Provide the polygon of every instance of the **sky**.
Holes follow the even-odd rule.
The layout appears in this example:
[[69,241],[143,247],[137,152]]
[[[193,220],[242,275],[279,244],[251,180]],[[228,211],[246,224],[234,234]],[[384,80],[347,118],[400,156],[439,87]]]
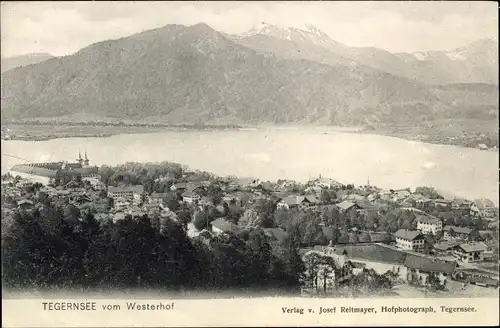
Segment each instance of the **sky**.
[[192,25],[203,21],[218,31],[234,34],[242,33],[262,22],[283,26],[296,27],[305,24],[313,24],[336,41],[352,46],[364,46],[381,48],[393,52],[409,52],[433,50],[450,50],[484,38],[498,40],[498,4],[493,1],[445,1],[391,2],[375,1],[371,2],[353,1],[269,2],[135,2],[59,2],[8,2],[2,1],[1,6],[1,42],[2,58],[30,53],[46,52],[56,56],[69,55],[90,44],[108,39],[114,39],[170,24]]

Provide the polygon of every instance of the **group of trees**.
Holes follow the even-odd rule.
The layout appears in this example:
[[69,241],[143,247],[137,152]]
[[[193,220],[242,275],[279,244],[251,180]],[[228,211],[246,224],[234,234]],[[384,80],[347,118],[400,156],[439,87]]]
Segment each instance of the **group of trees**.
[[48,204],[40,210],[18,211],[14,214],[9,229],[2,229],[3,278],[6,288],[41,288],[50,287],[73,288],[166,288],[173,290],[195,288],[207,288],[211,289],[284,285],[297,287],[301,273],[301,262],[296,241],[287,238],[287,242],[274,250],[261,229],[252,230],[246,242],[236,237],[215,237],[209,244],[200,239],[190,240],[182,225],[170,219],[126,216],[124,220],[114,222],[110,220],[97,221],[91,212],[80,213],[77,208],[70,209]]

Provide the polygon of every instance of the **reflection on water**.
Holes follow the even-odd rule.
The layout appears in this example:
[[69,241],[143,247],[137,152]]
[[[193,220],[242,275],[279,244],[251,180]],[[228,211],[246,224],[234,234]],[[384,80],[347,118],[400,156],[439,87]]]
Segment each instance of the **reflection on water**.
[[[345,183],[366,184],[369,177],[371,184],[384,188],[415,187],[425,185],[448,191],[460,196],[471,198],[486,197],[498,203],[498,153],[445,145],[427,144],[383,136],[339,132],[331,130],[325,134],[325,129],[261,129],[254,131],[174,131],[147,134],[119,135],[108,138],[81,138],[59,139],[38,142],[22,141],[2,141],[2,153],[21,157],[34,162],[39,161],[74,160],[80,151],[87,151],[92,164],[102,164],[115,165],[130,161],[150,162],[169,161],[185,164],[194,169],[205,170],[221,175],[255,176],[265,180],[284,178],[305,181],[321,174]],[[12,166],[23,161],[12,157],[2,156],[2,173]]]

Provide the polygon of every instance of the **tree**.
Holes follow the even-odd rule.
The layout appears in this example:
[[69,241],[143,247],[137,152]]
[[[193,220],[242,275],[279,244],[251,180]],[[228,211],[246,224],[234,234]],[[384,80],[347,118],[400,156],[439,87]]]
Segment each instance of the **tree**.
[[64,215],[64,220],[69,223],[75,223],[77,222],[80,215],[80,213],[79,209],[75,206],[71,204],[69,204],[64,208],[64,212],[63,217]]
[[245,229],[256,228],[254,227],[260,226],[260,225],[262,221],[260,217],[255,210],[251,209],[247,209],[239,220],[238,223],[239,226]]
[[305,230],[303,237],[303,242],[306,246],[310,247],[315,245],[317,241],[318,234],[322,235],[322,231],[321,227],[314,222],[313,221],[309,221],[306,225]]
[[190,211],[186,209],[183,209],[177,213],[177,217],[180,224],[185,228],[186,228],[188,224],[192,221],[192,217]]
[[201,230],[210,228],[209,227],[209,225],[215,218],[212,214],[210,210],[211,209],[205,208],[204,209],[195,213],[193,223],[196,229]]
[[321,191],[320,200],[321,203],[324,204],[331,204],[333,200],[329,191],[324,189],[324,190]]
[[172,211],[177,212],[180,208],[180,207],[177,194],[175,193],[169,192],[171,193],[168,193],[164,201],[164,205],[165,205]]
[[339,228],[337,226],[333,226],[332,229],[332,239],[331,241],[333,245],[335,245],[339,243],[339,239],[341,235]]
[[221,203],[222,202],[223,194],[222,190],[219,185],[211,184],[207,189],[207,196],[211,198],[214,205],[217,205]]

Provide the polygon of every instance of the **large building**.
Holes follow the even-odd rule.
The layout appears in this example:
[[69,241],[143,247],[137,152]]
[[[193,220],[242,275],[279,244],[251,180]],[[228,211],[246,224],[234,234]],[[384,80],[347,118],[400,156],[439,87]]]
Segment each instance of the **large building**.
[[140,203],[142,201],[142,197],[144,193],[144,187],[141,185],[132,185],[134,186],[122,187],[118,187],[108,186],[108,197],[115,199],[122,198],[130,202]]
[[431,234],[435,235],[442,232],[442,222],[441,220],[437,218],[424,215],[418,215],[417,218],[417,230],[421,231],[424,234]]
[[79,152],[78,160],[74,163],[70,163],[62,161],[56,162],[31,163],[14,165],[9,172],[13,177],[17,176],[34,183],[38,182],[46,185],[54,183],[55,180],[59,172],[66,171],[74,172],[78,174],[83,178],[88,177],[98,177],[98,167],[89,167],[89,160],[86,152],[84,160]]
[[410,230],[404,229],[399,229],[394,235],[396,239],[396,245],[400,248],[406,250],[421,251],[424,249],[425,239],[423,234],[419,231]]

